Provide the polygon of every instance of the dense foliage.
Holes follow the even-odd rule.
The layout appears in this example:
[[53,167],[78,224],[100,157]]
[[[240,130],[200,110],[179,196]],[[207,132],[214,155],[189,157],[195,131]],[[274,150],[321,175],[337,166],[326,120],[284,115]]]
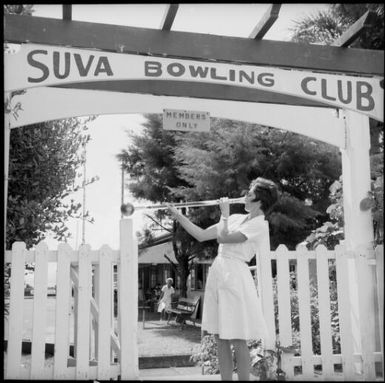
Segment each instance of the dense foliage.
[[55,238],[62,241],[70,235],[66,226],[66,220],[70,217],[76,217],[81,206],[72,199],[67,204],[63,200],[81,187],[80,179],[82,174],[77,172],[84,160],[81,151],[90,138],[86,131],[87,120],[83,121],[75,118],[42,123],[18,128],[11,131],[10,144],[8,197],[7,218],[7,249],[16,241],[24,241],[28,248],[43,240],[48,232],[54,233]]

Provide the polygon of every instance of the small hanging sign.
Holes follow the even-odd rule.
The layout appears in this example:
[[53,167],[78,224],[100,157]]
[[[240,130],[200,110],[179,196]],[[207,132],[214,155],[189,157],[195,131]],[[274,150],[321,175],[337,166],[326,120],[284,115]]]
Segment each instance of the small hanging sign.
[[209,112],[193,111],[184,110],[164,109],[163,112],[163,129],[168,130],[173,130],[195,132],[210,132],[210,116]]

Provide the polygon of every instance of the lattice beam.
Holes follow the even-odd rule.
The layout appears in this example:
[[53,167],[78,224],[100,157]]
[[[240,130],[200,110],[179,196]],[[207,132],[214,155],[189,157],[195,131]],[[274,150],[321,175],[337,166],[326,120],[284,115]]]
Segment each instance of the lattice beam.
[[72,20],[72,4],[63,4],[62,7],[63,20]]
[[375,17],[375,13],[371,11],[367,11],[366,13],[351,26],[334,42],[333,41],[332,46],[341,47],[347,47],[353,43],[364,31],[368,27],[372,25]]
[[170,31],[175,18],[179,7],[179,4],[168,4],[162,21],[161,24],[160,29],[164,31]]
[[271,4],[267,11],[265,13],[260,21],[255,27],[251,33],[250,32],[249,38],[254,39],[262,39],[277,19],[278,17],[281,6],[281,4]]

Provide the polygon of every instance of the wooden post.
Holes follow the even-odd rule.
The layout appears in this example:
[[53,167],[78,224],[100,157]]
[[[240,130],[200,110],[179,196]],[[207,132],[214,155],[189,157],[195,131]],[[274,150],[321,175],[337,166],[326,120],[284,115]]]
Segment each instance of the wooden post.
[[384,378],[384,334],[383,330],[384,326],[384,322],[383,318],[384,314],[384,261],[383,257],[384,257],[383,245],[377,247],[375,252],[376,254],[376,262],[377,284],[377,295],[378,309],[379,325],[380,347],[382,358],[382,375]]
[[[4,116],[4,250],[6,250],[6,243],[7,211],[8,189],[9,171],[9,162],[10,140],[10,129],[11,131],[10,122],[10,112],[6,110]],[[8,97],[8,106],[10,101]]]
[[118,290],[118,314],[119,318],[120,354],[121,380],[125,380],[132,379],[137,380],[139,375],[137,338],[138,304],[138,256],[137,243],[133,229],[133,218],[120,219],[120,256]]
[[348,250],[353,250],[363,246],[369,249],[373,249],[373,230],[372,215],[370,210],[364,211],[360,210],[360,203],[371,189],[370,170],[370,160],[369,156],[370,140],[369,119],[367,116],[351,111],[344,111],[345,115],[345,126],[346,148],[341,150],[342,154],[343,185],[345,229],[345,245]]
[[7,349],[7,369],[5,379],[16,379],[20,378],[21,350],[22,352],[23,313],[24,307],[24,283],[25,261],[25,242],[15,242],[12,247],[12,252],[10,286],[10,296],[8,321],[9,325],[9,335]]
[[[362,114],[345,110],[344,112],[346,142],[345,149],[341,149],[342,157],[345,237],[344,243],[347,251],[359,252],[358,257],[364,257],[368,260],[373,254],[373,227],[371,210],[363,211],[359,208],[361,200],[367,197],[367,193],[371,190],[369,150],[370,144],[369,118]],[[375,313],[374,306],[375,277],[368,271],[362,274],[365,278],[365,285],[357,284],[363,280],[361,276],[357,272],[357,265],[355,259],[351,258],[348,263],[350,286],[350,298],[352,334],[354,353],[362,353],[362,341],[375,345],[374,332],[374,317]],[[369,333],[362,333],[364,322],[369,325],[364,326]],[[363,318],[362,304],[366,307],[366,314]],[[359,297],[365,297],[365,302],[359,301]],[[356,363],[356,369],[360,367]]]

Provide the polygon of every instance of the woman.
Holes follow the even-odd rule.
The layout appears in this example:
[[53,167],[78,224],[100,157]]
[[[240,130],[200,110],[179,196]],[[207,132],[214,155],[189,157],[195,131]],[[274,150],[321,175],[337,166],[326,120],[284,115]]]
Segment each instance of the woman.
[[167,278],[166,281],[166,285],[163,286],[161,290],[161,294],[160,296],[158,310],[161,314],[161,319],[163,318],[164,312],[171,308],[172,296],[175,292],[174,288],[172,287],[173,279],[171,278]]
[[266,343],[269,336],[262,312],[262,308],[251,273],[248,268],[247,264],[256,253],[258,245],[266,231],[264,227],[264,214],[268,212],[278,199],[278,192],[277,187],[272,181],[259,177],[251,183],[249,190],[244,200],[245,208],[248,214],[236,214],[229,216],[229,205],[228,198],[221,198],[219,204],[221,211],[221,217],[218,223],[206,229],[201,228],[194,224],[174,207],[170,205],[169,210],[172,215],[182,226],[187,232],[199,241],[216,239],[219,244],[217,256],[210,269],[206,285],[202,322],[202,330],[215,335],[217,341],[220,372],[222,380],[231,380],[233,368],[231,345],[233,345],[237,364],[237,371],[239,380],[249,380],[250,358],[246,340],[263,338]]

